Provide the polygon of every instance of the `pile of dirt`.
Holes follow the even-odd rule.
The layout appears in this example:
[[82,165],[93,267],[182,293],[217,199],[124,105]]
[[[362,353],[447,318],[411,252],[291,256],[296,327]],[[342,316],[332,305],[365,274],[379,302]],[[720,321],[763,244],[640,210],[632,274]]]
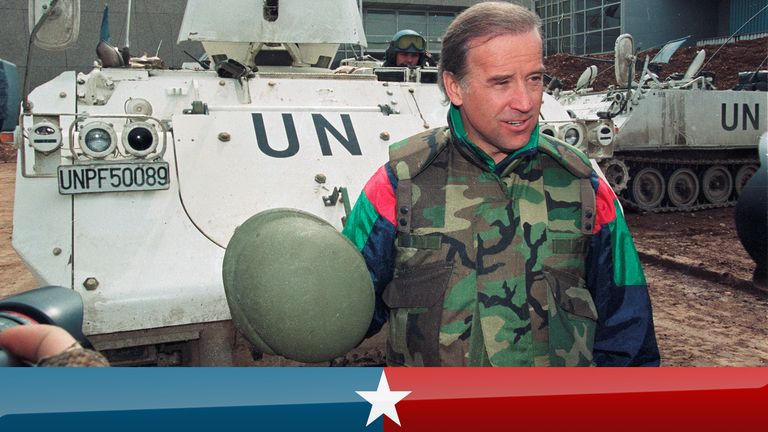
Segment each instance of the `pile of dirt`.
[[[738,82],[738,72],[768,69],[766,61],[768,54],[768,37],[758,39],[732,42],[727,44],[706,45],[702,47],[690,46],[678,49],[667,64],[663,65],[658,77],[665,78],[674,73],[685,73],[699,49],[704,49],[706,53],[703,71],[714,73],[714,86],[718,89],[732,89]],[[544,62],[548,74],[562,81],[564,90],[570,90],[574,88],[578,79],[584,70],[592,64],[598,67],[598,76],[592,86],[597,91],[605,90],[611,85],[615,85],[615,76],[613,64],[613,53],[590,56],[578,56],[567,54],[557,54],[546,57]],[[637,53],[637,68],[641,69],[646,57],[652,58],[661,48],[655,48]],[[642,70],[637,70],[635,79],[638,79]],[[605,62],[596,59],[606,60]]]

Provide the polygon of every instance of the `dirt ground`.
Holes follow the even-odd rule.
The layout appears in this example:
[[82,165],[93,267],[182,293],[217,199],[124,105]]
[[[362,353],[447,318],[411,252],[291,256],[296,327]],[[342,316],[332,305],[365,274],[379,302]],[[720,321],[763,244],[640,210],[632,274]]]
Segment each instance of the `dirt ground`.
[[[768,294],[751,287],[751,275],[754,265],[738,241],[733,220],[733,208],[726,208],[694,213],[649,214],[628,214],[627,218],[643,261],[653,303],[656,329],[664,366],[768,366]],[[11,247],[12,217],[15,163],[0,163],[0,297],[36,287],[35,279],[25,268]],[[365,364],[369,361],[360,357],[359,364]],[[359,363],[356,356],[350,363]]]
[[[768,56],[768,37],[752,40],[738,41],[723,45],[708,45],[701,47],[689,46],[678,49],[667,64],[661,65],[661,70],[658,74],[662,80],[674,73],[684,73],[700,49],[704,49],[706,54],[702,71],[714,73],[714,87],[723,90],[733,88],[738,82],[738,73],[768,68],[765,61]],[[556,54],[545,58],[545,64],[548,74],[559,79],[563,84],[563,90],[570,90],[574,88],[582,72],[592,64],[598,67],[598,76],[592,86],[596,91],[601,91],[616,83],[613,62],[613,53],[601,55],[595,55],[588,58],[564,54]],[[641,70],[646,57],[653,59],[660,47],[637,53],[638,63],[637,68]],[[635,79],[639,78],[640,70],[638,70]],[[609,60],[607,62],[597,61],[595,59]]]

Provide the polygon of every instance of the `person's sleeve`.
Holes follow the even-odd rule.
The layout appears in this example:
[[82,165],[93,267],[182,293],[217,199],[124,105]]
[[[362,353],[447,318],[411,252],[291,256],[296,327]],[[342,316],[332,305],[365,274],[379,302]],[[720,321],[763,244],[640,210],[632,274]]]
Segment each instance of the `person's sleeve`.
[[596,192],[596,221],[593,235],[588,249],[586,267],[586,282],[595,302],[598,318],[594,347],[594,360],[597,366],[659,366],[660,356],[656,340],[650,299],[644,273],[635,246],[616,196],[606,182],[593,174],[592,182]]
[[395,235],[395,192],[397,185],[397,178],[386,163],[371,177],[364,187],[349,216],[342,232],[362,253],[372,278],[375,294],[375,309],[373,319],[365,337],[370,337],[379,331],[388,318],[389,311],[382,299],[382,292],[392,278],[394,265],[395,251],[394,247]]

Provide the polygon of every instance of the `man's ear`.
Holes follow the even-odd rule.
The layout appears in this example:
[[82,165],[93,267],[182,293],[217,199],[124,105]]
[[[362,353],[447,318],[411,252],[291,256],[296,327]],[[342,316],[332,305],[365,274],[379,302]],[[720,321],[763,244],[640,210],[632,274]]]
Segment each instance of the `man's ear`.
[[452,104],[456,106],[461,106],[463,102],[462,98],[464,90],[461,84],[455,77],[453,73],[446,71],[444,71],[442,76],[443,80],[444,87],[447,95]]

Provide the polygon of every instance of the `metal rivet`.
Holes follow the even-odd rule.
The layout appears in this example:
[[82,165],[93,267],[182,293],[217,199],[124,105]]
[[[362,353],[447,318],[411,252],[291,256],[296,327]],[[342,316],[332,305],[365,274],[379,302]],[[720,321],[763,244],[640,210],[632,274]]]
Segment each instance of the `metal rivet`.
[[62,92],[59,93],[59,97],[61,98],[65,98],[67,97],[67,93],[62,91]]
[[406,206],[404,206],[400,208],[400,213],[406,215],[404,214],[408,214],[409,210],[410,209]]
[[99,285],[99,283],[97,279],[93,277],[89,277],[84,281],[83,285],[85,289],[91,291],[96,289]]
[[387,132],[381,132],[380,135],[380,139],[385,140],[383,141],[388,141],[390,138],[390,134]]
[[585,229],[588,230],[592,230],[592,225],[591,223],[587,223],[586,225],[585,223]]
[[218,134],[218,139],[223,142],[227,142],[230,141],[231,137],[232,136],[228,133],[226,132],[222,132]]
[[593,213],[591,209],[587,209],[585,212],[585,217],[587,218],[591,218],[593,217]]
[[226,84],[227,83],[223,80],[221,80],[218,82],[220,86],[225,86]]
[[61,248],[57,247],[55,247],[52,252],[54,256],[57,256],[61,254],[62,250]]
[[416,89],[410,88],[407,90],[411,93],[413,93],[416,91],[414,90]]
[[322,184],[324,184],[325,183],[327,179],[326,175],[319,173],[320,174],[316,174],[314,179],[317,183]]
[[268,84],[270,86],[275,86],[276,84],[277,83],[273,81],[269,81]]
[[403,218],[402,217],[399,221],[399,224],[402,226],[406,226],[408,222],[407,223],[407,219]]

